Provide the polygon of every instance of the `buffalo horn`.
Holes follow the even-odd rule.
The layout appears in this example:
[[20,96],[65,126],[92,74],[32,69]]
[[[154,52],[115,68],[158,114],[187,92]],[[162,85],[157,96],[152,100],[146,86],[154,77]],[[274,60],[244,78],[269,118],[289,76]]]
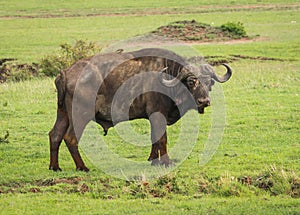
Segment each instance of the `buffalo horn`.
[[232,74],[232,70],[229,65],[228,65],[224,63],[222,65],[226,67],[227,71],[225,75],[221,77],[219,77],[214,73],[216,72],[212,72],[212,78],[218,82],[223,83],[229,80]]
[[166,70],[167,70],[168,67],[167,67],[163,69],[159,72],[159,76],[158,77],[160,82],[167,87],[174,87],[178,84],[179,84],[181,79],[180,76],[181,76],[180,72],[178,72],[177,77],[174,78],[170,80],[165,79],[163,76],[164,73],[162,73]]

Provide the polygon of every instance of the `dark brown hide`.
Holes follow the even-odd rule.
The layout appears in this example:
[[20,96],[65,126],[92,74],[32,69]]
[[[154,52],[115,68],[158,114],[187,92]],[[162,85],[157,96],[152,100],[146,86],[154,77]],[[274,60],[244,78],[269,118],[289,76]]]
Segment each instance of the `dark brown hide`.
[[[101,54],[89,59],[79,61],[65,71],[61,71],[55,80],[58,96],[57,118],[54,127],[49,133],[50,143],[50,170],[61,170],[58,161],[58,154],[60,143],[64,139],[76,165],[76,170],[88,171],[78,151],[78,143],[85,127],[89,121],[93,120],[102,126],[106,135],[109,128],[123,121],[144,118],[150,120],[151,128],[152,149],[148,160],[154,164],[162,164],[167,166],[171,163],[167,153],[167,141],[166,126],[176,123],[189,109],[196,109],[200,113],[204,113],[204,108],[210,105],[209,92],[213,83],[213,79],[219,82],[226,82],[231,77],[231,68],[226,64],[227,72],[224,77],[218,77],[209,65],[205,66],[206,71],[200,68],[191,67],[182,57],[170,51],[161,49],[143,49],[138,51],[125,53],[121,52]],[[163,71],[167,75],[161,75]],[[175,85],[170,87],[168,83]]]

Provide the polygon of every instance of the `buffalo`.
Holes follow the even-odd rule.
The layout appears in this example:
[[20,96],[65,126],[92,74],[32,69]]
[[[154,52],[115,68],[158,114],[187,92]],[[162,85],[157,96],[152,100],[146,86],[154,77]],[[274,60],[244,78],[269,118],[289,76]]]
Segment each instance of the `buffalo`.
[[68,69],[60,72],[55,81],[57,92],[57,117],[53,129],[49,132],[50,146],[50,164],[49,169],[54,171],[61,170],[58,161],[60,143],[64,140],[76,165],[76,170],[89,171],[82,159],[78,150],[78,143],[86,126],[90,121],[94,121],[101,125],[106,136],[108,129],[123,121],[143,118],[150,120],[152,149],[148,159],[154,165],[163,165],[167,166],[171,164],[167,151],[167,141],[166,126],[174,124],[189,110],[194,109],[203,114],[206,107],[210,105],[209,92],[215,81],[223,83],[231,79],[232,69],[227,64],[223,64],[227,71],[222,77],[218,76],[209,64],[203,64],[199,66],[192,65],[184,58],[171,51],[157,48],[148,48],[137,51],[127,52],[120,51],[111,53],[100,54],[90,58],[78,61]]

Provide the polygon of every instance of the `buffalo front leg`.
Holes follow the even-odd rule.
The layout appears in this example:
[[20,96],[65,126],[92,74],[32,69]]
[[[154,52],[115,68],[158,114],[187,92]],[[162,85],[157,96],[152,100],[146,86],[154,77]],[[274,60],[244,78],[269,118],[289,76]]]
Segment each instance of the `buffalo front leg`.
[[166,131],[163,136],[156,142],[153,145],[152,143],[152,147],[150,155],[148,159],[148,161],[152,161],[151,165],[163,165],[167,167],[172,163],[170,159],[169,158],[167,151],[167,136]]
[[60,171],[61,171],[61,168],[59,167],[58,158],[59,148],[62,141],[64,135],[67,129],[69,124],[68,119],[66,112],[62,109],[58,109],[57,114],[57,118],[55,124],[53,128],[49,133],[50,147],[50,161],[49,170]]
[[154,112],[156,113],[151,114],[149,118],[150,119],[151,129],[151,135],[152,147],[150,155],[148,161],[152,161],[152,165],[156,165],[160,164],[163,165],[168,166],[172,163],[171,162],[167,153],[167,140],[166,127],[167,125],[166,120],[164,115],[159,112]]
[[151,165],[159,165],[159,147],[160,149],[159,143],[154,143],[156,144],[152,144],[151,152],[149,157],[148,160],[149,161],[151,161]]
[[160,151],[160,165],[165,165],[167,167],[172,164],[172,162],[169,158],[167,151],[167,136],[166,131],[160,140],[160,148],[159,153]]

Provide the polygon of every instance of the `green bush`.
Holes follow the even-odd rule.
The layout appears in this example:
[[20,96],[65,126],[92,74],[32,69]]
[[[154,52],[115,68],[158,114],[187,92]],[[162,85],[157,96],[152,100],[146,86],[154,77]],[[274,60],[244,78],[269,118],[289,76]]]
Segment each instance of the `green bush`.
[[69,44],[64,44],[60,45],[60,49],[57,53],[43,57],[38,64],[36,63],[26,64],[21,64],[15,61],[17,59],[3,59],[0,63],[0,83],[7,81],[13,81],[15,82],[20,81],[29,80],[35,77],[51,76],[56,76],[60,70],[66,69],[79,60],[85,58],[92,56],[101,50],[94,42],[89,42],[81,40],[77,40],[73,46]]
[[81,40],[77,40],[73,46],[67,43],[60,45],[60,49],[58,53],[52,55],[48,55],[41,59],[39,66],[40,72],[47,76],[55,76],[60,72],[58,71],[66,69],[69,67],[77,61],[81,59],[86,58],[92,56],[97,53],[102,49],[98,46],[97,46],[95,42],[89,42]]
[[220,27],[222,31],[227,33],[229,37],[231,37],[235,39],[244,38],[242,37],[247,37],[247,35],[243,25],[244,24],[240,22],[234,23],[236,22],[228,22],[226,23],[221,25]]

